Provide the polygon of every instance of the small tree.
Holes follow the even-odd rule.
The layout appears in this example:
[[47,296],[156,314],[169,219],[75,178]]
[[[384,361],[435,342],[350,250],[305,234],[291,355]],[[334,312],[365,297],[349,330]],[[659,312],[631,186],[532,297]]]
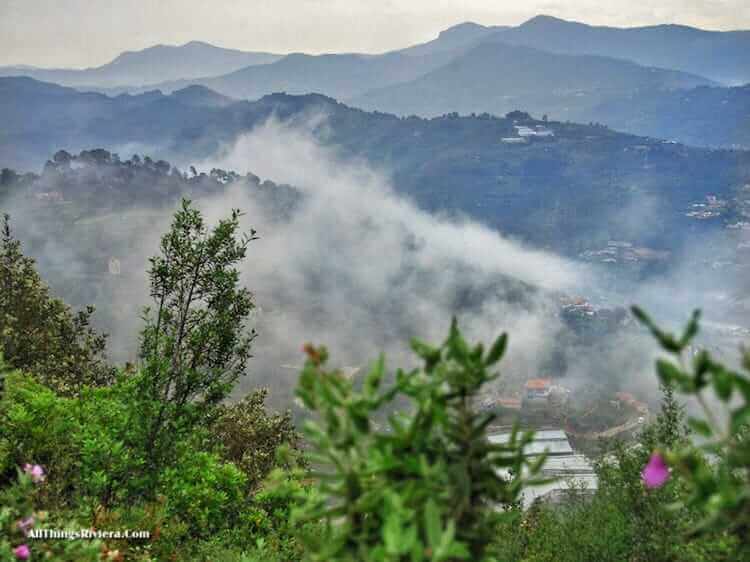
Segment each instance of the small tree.
[[115,372],[104,360],[106,337],[95,332],[90,325],[94,309],[91,305],[75,314],[62,300],[53,297],[34,267],[34,260],[23,255],[20,242],[12,235],[9,216],[5,214],[2,223],[2,237],[0,241],[0,343],[4,358],[15,367],[33,373],[46,385],[66,396],[78,394],[85,385],[104,385],[112,381]]
[[169,231],[161,240],[161,255],[151,258],[150,276],[151,294],[156,304],[154,309],[146,308],[144,315],[146,325],[142,332],[140,353],[143,364],[142,388],[146,418],[149,426],[145,442],[153,464],[165,454],[174,438],[170,433],[188,430],[211,413],[216,405],[226,398],[235,382],[244,372],[255,333],[245,328],[246,319],[254,306],[251,293],[239,285],[239,272],[236,266],[245,257],[248,244],[255,239],[255,230],[248,236],[238,236],[240,210],[232,210],[231,215],[209,231],[200,212],[193,208],[189,200],[183,200]]
[[[420,561],[487,560],[487,548],[496,533],[498,518],[507,515],[503,508],[516,503],[525,485],[537,481],[534,477],[544,461],[544,454],[530,464],[522,449],[534,436],[514,430],[508,443],[491,444],[486,432],[496,415],[476,412],[472,404],[482,386],[500,375],[492,370],[504,353],[507,337],[501,336],[487,352],[481,344],[470,347],[453,322],[447,342],[436,348],[415,340],[412,347],[425,364],[420,370],[397,371],[395,384],[383,391],[380,387],[386,373],[382,357],[364,379],[361,391],[355,390],[353,383],[339,372],[325,370],[326,349],[307,346],[308,359],[301,376],[298,393],[307,408],[320,415],[320,423],[307,422],[306,433],[313,450],[311,461],[320,467],[316,487],[297,516],[297,520],[324,520],[325,529],[320,540],[310,540],[306,551],[309,559],[324,561]],[[407,402],[406,410],[389,415],[387,429],[378,427],[375,420],[384,407],[397,400]]]

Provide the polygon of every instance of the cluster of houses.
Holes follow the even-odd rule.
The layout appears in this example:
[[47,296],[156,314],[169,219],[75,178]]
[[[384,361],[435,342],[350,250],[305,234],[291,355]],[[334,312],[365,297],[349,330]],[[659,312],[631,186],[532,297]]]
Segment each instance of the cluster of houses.
[[613,264],[628,263],[632,264],[645,261],[652,262],[663,261],[669,258],[670,254],[666,251],[657,250],[645,247],[636,247],[632,243],[623,241],[609,241],[604,248],[596,250],[587,250],[581,253],[580,257],[587,261],[597,262],[607,264]]
[[685,214],[685,216],[697,220],[706,220],[720,217],[722,213],[727,207],[727,201],[719,198],[714,195],[708,195],[704,202],[694,203],[690,205],[690,209]]
[[590,317],[595,317],[597,310],[590,302],[583,298],[576,298],[571,300],[567,300],[562,303],[562,310],[563,314]]
[[38,192],[34,194],[34,197],[37,201],[47,203],[59,203],[65,201],[62,192],[58,191],[49,191],[47,192]]
[[[555,426],[534,424],[540,429],[535,430],[533,441],[524,447],[524,453],[532,458],[545,454],[546,458],[539,476],[550,479],[549,483],[525,488],[522,499],[523,508],[527,509],[537,502],[559,504],[576,497],[593,495],[598,486],[598,479],[591,461],[583,454],[573,448],[570,438],[583,439],[615,438],[624,434],[631,434],[641,429],[650,416],[648,405],[626,392],[617,392],[608,405],[616,409],[626,409],[630,414],[623,423],[600,432],[579,434]],[[568,400],[570,390],[563,387],[550,378],[534,378],[526,381],[521,399],[505,398],[486,400],[483,406],[511,408],[520,411],[554,409],[563,401]],[[501,444],[509,442],[511,433],[505,427],[500,427],[488,436],[491,443]]]

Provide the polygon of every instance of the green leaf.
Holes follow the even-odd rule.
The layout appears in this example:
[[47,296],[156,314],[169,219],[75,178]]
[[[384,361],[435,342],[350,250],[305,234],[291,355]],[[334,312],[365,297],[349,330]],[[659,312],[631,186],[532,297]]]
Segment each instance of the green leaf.
[[685,374],[673,363],[660,358],[656,363],[657,373],[662,383],[668,386],[675,385],[675,384],[685,391],[689,391],[692,390],[692,379]]
[[425,528],[429,546],[433,549],[436,549],[439,545],[442,533],[442,528],[440,514],[437,505],[431,497],[427,503],[424,510]]
[[733,379],[732,375],[722,368],[716,368],[713,373],[713,387],[720,399],[725,402],[729,400],[731,396],[733,388]]
[[699,330],[699,322],[701,314],[701,310],[694,310],[691,318],[683,333],[680,343],[682,347],[687,346],[697,334]]
[[700,419],[694,418],[688,418],[688,424],[693,431],[702,436],[706,437],[710,437],[713,433],[711,428],[709,424],[705,421]]
[[389,554],[396,555],[401,553],[402,540],[403,522],[399,512],[395,510],[391,510],[388,514],[383,527],[383,539],[385,544],[386,550]]
[[734,411],[731,416],[731,428],[733,433],[738,432],[742,427],[750,422],[750,405],[747,405]]
[[502,358],[506,350],[507,346],[508,339],[507,334],[504,333],[496,339],[491,348],[485,361],[485,365],[488,366],[494,365],[496,363]]

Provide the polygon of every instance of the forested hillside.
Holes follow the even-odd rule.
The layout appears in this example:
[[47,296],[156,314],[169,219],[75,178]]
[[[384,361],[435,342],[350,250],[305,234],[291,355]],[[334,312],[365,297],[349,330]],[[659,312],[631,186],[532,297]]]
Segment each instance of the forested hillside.
[[684,215],[690,206],[710,195],[729,200],[750,181],[750,157],[747,151],[701,149],[619,133],[598,124],[582,125],[549,120],[521,112],[501,118],[487,114],[461,117],[454,113],[431,119],[405,118],[354,109],[322,96],[269,95],[256,102],[231,102],[196,87],[167,96],[157,93],[110,98],[99,94],[86,94],[25,79],[0,79],[5,135],[0,142],[0,159],[7,168],[37,170],[48,155],[63,147],[73,151],[102,145],[125,156],[145,148],[155,156],[188,165],[213,155],[271,117],[312,132],[322,144],[336,146],[343,156],[362,157],[389,176],[397,191],[414,198],[423,209],[465,214],[537,245],[576,254],[616,238],[660,249],[679,248],[691,234],[722,225],[713,221],[696,221]]

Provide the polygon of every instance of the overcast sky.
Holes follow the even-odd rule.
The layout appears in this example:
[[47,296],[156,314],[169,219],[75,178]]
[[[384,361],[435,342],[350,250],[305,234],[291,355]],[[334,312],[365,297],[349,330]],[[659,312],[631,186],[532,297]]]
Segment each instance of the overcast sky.
[[180,44],[193,40],[201,40],[229,48],[278,52],[380,52],[432,39],[441,30],[465,20],[488,25],[515,25],[539,13],[596,24],[622,26],[634,26],[669,22],[714,29],[750,29],[750,0],[662,0],[651,7],[629,0],[528,0],[521,2],[502,0],[9,0],[0,0],[0,64],[23,64],[76,67],[95,66],[109,61],[122,51],[139,49],[156,44]]

